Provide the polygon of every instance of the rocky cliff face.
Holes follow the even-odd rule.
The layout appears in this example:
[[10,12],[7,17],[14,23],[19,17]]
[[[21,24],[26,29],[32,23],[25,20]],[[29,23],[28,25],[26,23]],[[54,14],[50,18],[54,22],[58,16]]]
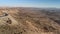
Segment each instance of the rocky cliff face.
[[51,18],[44,13],[39,10],[34,9],[36,10],[29,8],[31,9],[25,8],[3,8],[5,9],[1,8],[0,11],[1,15],[0,13],[0,34],[60,34],[60,25],[56,22],[54,20],[50,19]]

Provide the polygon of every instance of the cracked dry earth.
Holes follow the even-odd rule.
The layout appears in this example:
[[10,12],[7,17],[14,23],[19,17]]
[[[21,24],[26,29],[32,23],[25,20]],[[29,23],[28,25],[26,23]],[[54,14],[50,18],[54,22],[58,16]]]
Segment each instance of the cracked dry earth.
[[[41,12],[39,13],[39,12],[37,12],[36,10],[27,10],[25,9],[24,11],[22,9],[12,8],[11,9],[9,8],[9,9],[3,9],[3,10],[1,9],[0,10],[2,10],[2,14],[1,11],[0,11],[1,14],[0,14],[0,34],[60,34],[60,25],[56,23],[57,23],[50,19],[45,14],[42,13]],[[5,13],[5,15],[3,15]],[[7,16],[6,14],[8,14]],[[5,11],[3,12],[3,11]],[[31,11],[31,12],[30,11]],[[1,16],[2,15],[2,16]]]

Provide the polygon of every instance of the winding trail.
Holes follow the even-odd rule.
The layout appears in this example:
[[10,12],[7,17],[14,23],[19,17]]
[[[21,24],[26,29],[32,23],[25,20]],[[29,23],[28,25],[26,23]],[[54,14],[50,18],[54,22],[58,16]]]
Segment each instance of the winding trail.
[[8,15],[8,18],[11,19],[12,23],[12,25],[18,25],[18,22],[10,15]]

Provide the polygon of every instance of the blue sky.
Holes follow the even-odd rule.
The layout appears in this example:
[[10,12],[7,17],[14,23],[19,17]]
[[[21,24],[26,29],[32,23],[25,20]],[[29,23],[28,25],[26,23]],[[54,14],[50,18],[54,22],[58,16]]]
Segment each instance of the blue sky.
[[47,7],[53,7],[60,8],[60,0],[0,0],[0,6],[7,6],[16,7],[14,6],[21,7],[44,7],[42,8]]

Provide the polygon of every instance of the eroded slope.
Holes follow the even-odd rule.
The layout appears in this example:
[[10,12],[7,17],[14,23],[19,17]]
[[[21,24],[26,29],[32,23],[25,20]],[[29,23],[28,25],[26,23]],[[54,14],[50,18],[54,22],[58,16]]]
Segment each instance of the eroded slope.
[[[3,12],[8,14],[6,17],[5,15],[3,19],[2,16],[0,20],[1,20],[0,24],[1,22],[0,27],[1,25],[0,30],[0,34],[60,34],[60,25],[58,25],[55,21],[51,20],[48,16],[47,18],[47,15],[41,12],[38,11],[40,10],[35,10],[33,9],[34,10],[30,9],[25,8],[27,9],[23,8],[6,8],[4,9],[0,9],[1,11],[5,11]],[[3,23],[5,24],[2,24]]]

